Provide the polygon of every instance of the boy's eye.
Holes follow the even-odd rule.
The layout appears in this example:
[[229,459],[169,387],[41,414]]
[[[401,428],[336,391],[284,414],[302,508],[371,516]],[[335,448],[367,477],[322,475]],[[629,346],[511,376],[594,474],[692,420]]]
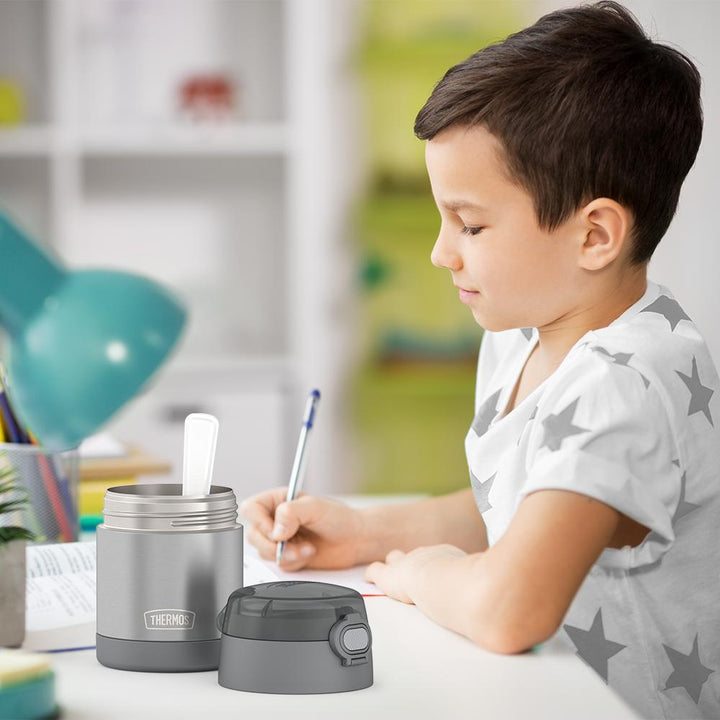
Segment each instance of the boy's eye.
[[464,226],[463,227],[461,231],[464,234],[475,235],[479,233],[483,228],[479,226],[472,227]]

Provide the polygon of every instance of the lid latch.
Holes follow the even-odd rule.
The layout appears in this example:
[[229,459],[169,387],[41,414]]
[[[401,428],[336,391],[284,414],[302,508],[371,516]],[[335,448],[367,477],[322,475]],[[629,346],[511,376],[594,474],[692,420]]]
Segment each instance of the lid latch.
[[342,666],[353,666],[367,663],[372,640],[369,626],[360,613],[349,613],[339,618],[331,628],[328,639],[331,649],[340,658]]

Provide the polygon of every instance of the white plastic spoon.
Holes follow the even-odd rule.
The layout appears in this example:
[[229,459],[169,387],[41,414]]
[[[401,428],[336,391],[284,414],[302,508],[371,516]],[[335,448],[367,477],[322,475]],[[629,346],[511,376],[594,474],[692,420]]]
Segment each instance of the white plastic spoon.
[[219,422],[214,416],[202,413],[192,413],[186,417],[184,428],[183,485],[183,496],[196,495],[206,495],[210,494]]

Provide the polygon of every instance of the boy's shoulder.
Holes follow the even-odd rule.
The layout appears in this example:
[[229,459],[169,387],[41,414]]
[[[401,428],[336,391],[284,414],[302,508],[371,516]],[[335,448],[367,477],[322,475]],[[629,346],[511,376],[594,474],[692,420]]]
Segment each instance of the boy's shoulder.
[[[637,398],[652,385],[651,395],[658,395],[668,414],[680,418],[697,415],[699,407],[712,428],[720,425],[714,421],[720,417],[720,380],[707,343],[695,324],[667,287],[649,281],[649,291],[643,299],[608,326],[587,332],[574,346],[551,378],[549,385],[559,389],[579,382],[585,391],[603,393]],[[477,403],[494,390],[510,367],[514,367],[536,341],[537,330],[529,328],[516,328],[497,332],[485,331],[478,366],[478,380],[482,390],[476,397]]]
[[677,440],[693,444],[700,442],[707,443],[710,437],[717,439],[720,428],[720,380],[708,346],[700,331],[669,290],[663,286],[657,286],[657,292],[627,314],[605,327],[588,332],[578,343],[561,367],[554,386],[570,390],[570,385],[575,384],[597,400],[597,404],[615,407],[620,417],[625,414],[639,422],[641,418],[652,425],[652,415],[659,412],[665,414]]
[[707,343],[698,328],[669,290],[658,284],[656,293],[627,317],[623,316],[606,327],[590,331],[579,343],[610,365],[633,368],[643,374],[645,384],[655,381],[659,392],[668,396],[664,400],[676,398],[682,403],[691,398],[693,392],[711,395],[718,387],[718,374]]

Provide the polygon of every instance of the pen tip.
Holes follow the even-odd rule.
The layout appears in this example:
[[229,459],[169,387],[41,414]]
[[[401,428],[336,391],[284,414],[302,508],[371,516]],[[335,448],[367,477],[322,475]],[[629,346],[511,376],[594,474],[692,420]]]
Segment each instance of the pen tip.
[[321,394],[319,390],[317,389],[313,389],[312,393],[310,394],[314,397],[318,399],[320,399]]

